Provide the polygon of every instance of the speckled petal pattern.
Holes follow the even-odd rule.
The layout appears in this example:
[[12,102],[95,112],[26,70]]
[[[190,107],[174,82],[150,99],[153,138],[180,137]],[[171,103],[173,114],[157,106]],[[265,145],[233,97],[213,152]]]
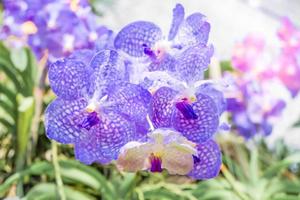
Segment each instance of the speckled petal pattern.
[[135,124],[125,118],[121,115],[114,112],[108,111],[110,112],[100,112],[100,122],[97,126],[92,127],[89,133],[94,137],[94,143],[96,143],[96,147],[101,153],[105,158],[112,159],[117,159],[119,152],[120,148],[126,144],[134,139],[135,135]]
[[140,57],[145,56],[144,51],[144,45],[151,47],[159,40],[162,38],[162,33],[159,27],[154,24],[155,23],[144,21],[138,21],[130,24],[124,27],[117,35],[115,39],[114,44],[115,48],[123,51],[132,56],[136,57]]
[[219,123],[219,117],[215,103],[212,98],[206,95],[202,94],[198,94],[196,102],[192,103],[192,107],[195,113],[199,117],[196,119],[186,119],[180,111],[176,110],[176,111],[172,120],[174,128],[178,131],[182,133],[187,139],[196,143],[201,143],[206,141],[211,138],[216,131],[218,127]]
[[146,117],[149,112],[151,99],[152,98],[150,92],[147,90],[138,85],[129,83],[121,83],[109,96],[109,101],[113,103],[118,112],[119,112],[126,115],[132,120],[136,122],[140,122],[145,121]]
[[210,59],[213,54],[213,47],[211,46],[205,47],[207,46],[201,46],[197,45],[189,48],[182,53],[177,60],[176,65],[176,70],[180,79],[181,79],[187,82],[192,82],[190,83],[203,79],[203,73],[207,68],[210,62]]
[[45,112],[45,123],[46,133],[49,138],[57,141],[61,143],[72,143],[81,139],[85,137],[86,133],[82,131],[79,127],[80,123],[83,119],[85,117],[82,113],[84,108],[86,107],[87,103],[85,99],[78,99],[73,101],[65,100],[58,98],[50,103]]
[[128,80],[128,73],[125,66],[124,61],[122,58],[116,51],[112,50],[105,50],[99,52],[95,55],[91,61],[90,65],[93,71],[93,73],[90,79],[91,79],[92,84],[90,90],[90,91],[94,92],[98,90],[99,92],[100,90],[102,95],[107,94],[115,85],[116,84],[123,81]]
[[176,95],[177,93],[176,91],[170,88],[166,87],[161,87],[155,92],[153,96],[152,107],[151,118],[153,123],[155,127],[167,127],[172,125],[171,121],[174,110],[174,104],[172,101]]
[[173,10],[173,17],[171,26],[168,37],[168,40],[172,40],[176,35],[180,25],[184,19],[184,15],[185,15],[183,6],[180,4],[176,4],[175,8]]
[[198,152],[197,158],[195,159],[194,160],[194,167],[193,169],[188,175],[196,179],[202,179],[202,180],[216,177],[219,173],[221,167],[222,161],[222,155],[219,147],[216,142],[212,141],[214,140],[210,140],[204,143],[198,144],[197,144],[196,148]]
[[217,106],[219,114],[221,115],[226,109],[226,100],[223,94],[220,90],[216,89],[214,85],[211,83],[207,83],[200,85],[197,89],[197,93],[201,93],[209,96],[214,100]]
[[210,24],[206,21],[205,20],[205,16],[199,13],[194,13],[186,18],[181,24],[179,28],[176,37],[173,39],[177,42],[175,43],[182,45],[183,47],[190,46],[198,44],[206,45],[207,43],[210,30]]
[[83,62],[76,60],[67,58],[67,59],[58,60],[49,67],[49,79],[51,88],[58,97],[69,100],[76,99],[83,96],[83,95],[87,90],[89,86],[89,71],[87,67]]
[[172,56],[171,55],[166,53],[163,57],[164,58],[153,60],[151,63],[148,68],[150,72],[151,71],[164,71],[175,72],[176,59]]

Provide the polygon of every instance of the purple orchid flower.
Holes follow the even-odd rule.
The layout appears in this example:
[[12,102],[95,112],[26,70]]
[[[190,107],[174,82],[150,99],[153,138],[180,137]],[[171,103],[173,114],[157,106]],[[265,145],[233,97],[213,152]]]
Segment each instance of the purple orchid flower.
[[[213,53],[213,49],[212,45],[207,46],[208,37],[210,29],[210,24],[206,21],[205,16],[199,13],[194,13],[190,15],[185,19],[184,16],[185,15],[183,5],[177,4],[173,11],[173,18],[168,36],[164,36],[160,28],[154,23],[146,21],[137,21],[129,24],[122,29],[116,36],[114,43],[115,48],[123,52],[132,58],[143,60],[144,67],[149,71],[166,71],[176,78],[188,83],[196,81],[203,78],[203,71],[207,68]],[[138,69],[134,71],[138,71],[137,78],[141,77]],[[133,67],[141,68],[141,65]]]
[[[124,69],[120,66],[118,52],[111,50],[106,50],[97,53],[87,65],[83,62],[77,59],[78,55],[54,62],[49,68],[49,78],[51,87],[58,97],[49,105],[46,111],[46,119],[45,123],[47,136],[59,142],[75,144],[75,152],[77,159],[85,163],[90,164],[97,161],[101,163],[106,163],[117,158],[120,148],[128,142],[136,139],[136,133],[137,127],[146,116],[150,105],[151,95],[148,91],[137,85],[126,82],[124,75]],[[82,60],[82,55],[79,56]]]
[[[221,164],[221,153],[217,144],[212,139],[219,126],[219,117],[225,109],[225,100],[222,93],[211,83],[201,81],[203,72],[208,66],[213,52],[212,47],[206,46],[210,26],[200,13],[195,13],[184,19],[184,9],[179,3],[173,11],[174,17],[168,40],[171,44],[171,51],[162,52],[155,47],[163,43],[160,29],[153,23],[140,21],[129,24],[119,32],[114,40],[114,49],[108,49],[97,52],[89,51],[76,51],[66,59],[59,60],[51,65],[49,69],[49,75],[50,85],[57,97],[47,108],[45,124],[47,136],[51,139],[64,143],[74,144],[76,158],[82,162],[88,164],[95,162],[106,164],[116,160],[119,170],[129,171],[148,170],[152,172],[161,172],[164,168],[171,174],[187,175],[196,179],[209,179],[218,175]],[[164,66],[154,71],[150,67],[162,61]],[[173,55],[172,50],[178,51]],[[169,57],[173,62],[168,62]],[[144,82],[147,77],[149,82]]]
[[45,0],[41,1],[33,0],[24,0],[18,1],[4,0],[4,17],[3,34],[0,35],[2,39],[8,38],[12,35],[16,36],[21,39],[31,47],[36,55],[39,59],[47,53],[50,61],[54,61],[59,58],[69,55],[75,50],[87,48],[91,49],[95,48],[99,45],[98,41],[102,38],[102,42],[106,42],[105,39],[109,38],[112,32],[103,26],[99,26],[96,22],[97,18],[91,11],[89,4],[84,0],[78,1],[66,1],[62,0],[54,1]]

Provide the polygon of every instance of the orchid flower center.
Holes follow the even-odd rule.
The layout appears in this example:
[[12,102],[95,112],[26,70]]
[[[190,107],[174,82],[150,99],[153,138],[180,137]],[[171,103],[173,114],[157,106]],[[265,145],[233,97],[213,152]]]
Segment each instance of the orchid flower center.
[[169,52],[171,48],[171,46],[170,42],[162,40],[162,41],[157,42],[153,47],[149,47],[149,46],[145,44],[141,45],[144,47],[144,53],[150,57],[150,58],[158,60],[161,60],[167,52]]
[[186,119],[197,119],[198,117],[193,108],[191,104],[192,104],[192,101],[187,98],[182,98],[181,101],[177,102],[175,105],[175,106],[183,115]]
[[86,129],[86,130],[90,130],[93,126],[97,125],[100,121],[99,117],[98,116],[97,112],[93,111],[94,112],[90,112],[83,121],[80,125],[80,127]]
[[200,162],[200,158],[194,155],[192,155],[193,157],[194,164],[199,163]]
[[162,172],[162,160],[160,155],[158,154],[151,153],[149,157],[150,165],[150,171],[153,172]]

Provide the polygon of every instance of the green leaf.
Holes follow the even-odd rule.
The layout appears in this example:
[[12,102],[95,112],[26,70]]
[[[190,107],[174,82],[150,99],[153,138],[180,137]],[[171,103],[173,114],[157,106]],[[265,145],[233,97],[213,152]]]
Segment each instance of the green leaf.
[[4,43],[0,41],[0,57],[9,58],[9,52],[8,48],[4,45]]
[[23,85],[22,81],[20,79],[19,74],[14,67],[7,59],[8,58],[2,57],[0,55],[0,70],[2,70],[5,74],[13,83],[15,87],[18,91],[22,91]]
[[24,49],[24,50],[26,54],[27,58],[26,68],[21,74],[22,79],[25,85],[25,90],[23,94],[26,95],[32,95],[34,86],[35,86],[37,74],[37,68],[38,66],[36,62],[36,59],[32,52],[27,48]]
[[[25,160],[27,148],[27,144],[29,143],[30,133],[29,135],[31,123],[34,111],[34,98],[32,97],[24,97],[20,94],[18,94],[17,97],[18,109],[17,130],[17,145],[16,166],[16,170],[18,171],[22,170],[25,164]],[[22,181],[21,179],[18,183],[17,188],[17,195],[22,196],[23,194],[23,190]]]
[[138,179],[138,178],[135,173],[128,173],[124,174],[124,179],[123,179],[119,189],[120,193],[119,191],[120,195],[118,196],[124,197],[128,195],[132,192],[133,192],[134,189],[137,183]]
[[[78,181],[78,182],[86,185],[91,187],[97,191],[101,191],[102,196],[106,199],[113,200],[115,200],[117,195],[114,188],[113,187],[110,182],[108,182],[104,176],[92,167],[84,165],[77,161],[71,160],[65,160],[58,162],[60,163],[60,167],[61,173],[63,179],[66,178]],[[71,171],[74,173],[69,173],[69,171]],[[82,177],[79,176],[84,176]]]
[[285,169],[291,165],[291,164],[300,163],[300,152],[296,152],[298,153],[295,153],[278,162],[275,163],[271,166],[264,172],[263,176],[267,178],[270,178],[279,174],[279,172]]
[[6,119],[2,118],[0,118],[0,124],[1,124],[6,127],[7,130],[12,131],[13,131],[14,126],[13,125],[13,124]]
[[231,66],[231,61],[227,60],[229,61],[221,61],[220,64],[222,72],[227,71],[233,71],[234,70],[232,64]]
[[279,194],[277,195],[271,199],[269,200],[299,200],[300,198],[300,196],[296,195],[281,194]]
[[4,110],[6,114],[12,118],[14,120],[16,120],[17,116],[17,112],[15,111],[17,111],[14,106],[16,105],[12,105],[3,99],[0,99],[0,107]]
[[24,48],[13,48],[9,51],[11,52],[10,54],[10,58],[13,64],[18,70],[22,72],[26,69],[27,63],[28,61],[26,52]]
[[233,191],[227,190],[210,190],[212,189],[208,190],[200,196],[198,197],[202,200],[223,200],[227,199],[234,200],[240,200],[240,199]]
[[258,156],[258,152],[256,148],[254,146],[252,150],[251,148],[250,157],[250,178],[253,184],[257,183],[259,178],[259,169]]
[[180,197],[175,194],[171,191],[161,188],[160,189],[156,189],[144,192],[144,195],[145,199],[158,200],[174,200],[174,199],[178,200],[182,200],[183,198]]
[[52,170],[53,172],[52,165],[47,162],[38,162],[33,164],[30,167],[25,170],[18,172],[15,173],[8,177],[0,186],[0,197],[3,197],[4,193],[10,188],[12,184],[16,183],[18,180],[27,175],[39,175],[43,174]]
[[[42,183],[33,187],[22,200],[54,200],[58,199],[58,197],[56,189],[56,185],[52,183]],[[66,199],[69,200],[95,200],[95,198],[85,193],[79,191],[67,186],[64,186],[64,191],[66,195]]]
[[5,95],[7,98],[8,99],[15,105],[16,105],[16,92],[6,86],[3,85],[5,84],[0,83],[0,94]]
[[299,191],[300,185],[300,183],[291,181],[292,180],[284,180],[277,178],[272,178],[274,179],[267,180],[268,184],[268,188],[267,186],[263,193],[264,197],[264,199],[273,199],[273,197],[281,193],[294,194],[300,194],[300,189]]
[[29,135],[31,122],[33,116],[34,108],[34,98],[32,97],[24,97],[20,94],[18,94],[17,97],[18,107],[18,111],[17,132],[18,153],[19,154],[24,155],[26,151],[27,145],[29,139]]

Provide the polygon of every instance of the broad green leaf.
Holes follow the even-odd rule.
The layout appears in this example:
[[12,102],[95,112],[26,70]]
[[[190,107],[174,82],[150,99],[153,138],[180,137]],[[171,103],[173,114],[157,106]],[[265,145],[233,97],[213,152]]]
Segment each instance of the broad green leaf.
[[232,64],[231,66],[231,61],[227,60],[229,61],[221,61],[220,64],[222,72],[227,71],[233,71],[234,70]]
[[[81,183],[94,188],[96,190],[102,191],[101,192],[102,196],[106,197],[105,198],[105,199],[112,200],[116,199],[117,194],[116,194],[115,190],[110,182],[108,182],[104,176],[95,169],[92,167],[84,165],[77,161],[71,160],[63,160],[59,162],[60,164],[62,175],[63,178],[67,178],[71,179],[76,180]],[[77,173],[69,173],[66,171],[71,170],[72,170]],[[88,179],[85,179],[77,176],[79,175],[84,175],[84,177]]]
[[[58,194],[57,196],[56,185],[53,183],[42,183],[33,187],[22,200],[55,200],[59,199]],[[67,186],[64,186],[64,190],[66,197],[67,200],[95,200],[95,198],[85,193],[79,191]]]
[[162,188],[158,189],[157,189],[144,192],[144,195],[145,199],[158,200],[174,200],[174,199],[178,200],[182,200],[184,199],[175,194],[171,191],[166,190]]
[[9,58],[9,51],[7,47],[6,47],[2,41],[0,41],[0,57]]
[[253,184],[256,184],[258,182],[259,176],[259,171],[258,154],[257,150],[254,146],[253,149],[250,150],[250,164],[249,162],[250,168],[250,178]]
[[20,79],[19,74],[12,64],[5,58],[0,56],[0,70],[2,70],[5,74],[13,83],[15,87],[18,91],[22,91],[23,85],[22,81]]
[[200,196],[198,196],[199,199],[204,200],[223,200],[227,199],[234,200],[240,200],[240,198],[233,192],[235,191],[225,190],[215,190],[209,189],[211,190],[208,190]]
[[300,198],[300,196],[298,195],[290,195],[282,193],[283,194],[279,194],[274,197],[271,199],[269,200],[299,200]]
[[134,189],[136,185],[138,180],[138,176],[134,173],[128,173],[124,174],[124,177],[122,181],[119,189],[120,193],[120,195],[118,196],[124,197],[130,193],[133,192]]
[[18,70],[22,72],[26,69],[27,63],[28,61],[26,52],[24,48],[13,48],[9,51],[11,52],[10,54],[10,58],[13,64]]
[[279,174],[279,172],[285,169],[291,165],[291,164],[300,163],[300,152],[296,152],[298,153],[295,153],[278,162],[275,163],[271,166],[265,171],[263,176],[267,178],[269,178]]
[[15,105],[16,105],[16,92],[4,85],[5,84],[0,83],[0,93],[1,95],[5,95],[7,98],[8,99]]
[[24,93],[24,95],[32,95],[33,91],[33,89],[37,80],[37,71],[38,71],[37,67],[38,67],[35,56],[33,54],[28,48],[25,48],[24,50],[26,54],[27,58],[26,68],[21,74],[22,79],[25,85],[26,85]]
[[2,118],[0,118],[0,125],[1,123],[4,127],[5,126],[6,129],[10,131],[13,131],[14,125],[6,119]]
[[289,180],[283,180],[278,178],[275,178],[268,180],[268,188],[267,186],[263,194],[264,195],[264,199],[271,199],[275,196],[281,193],[294,194],[300,194],[300,183]]
[[52,165],[47,162],[39,162],[32,164],[30,167],[25,170],[18,172],[15,173],[8,177],[5,181],[5,182],[0,185],[0,197],[3,197],[4,193],[10,188],[12,184],[14,184],[21,178],[28,175],[40,175],[51,170],[53,170],[52,167]]
[[6,113],[8,115],[14,120],[16,121],[17,115],[17,111],[14,106],[17,106],[15,105],[10,104],[12,103],[7,102],[8,100],[3,99],[5,98],[1,99],[0,97],[0,106]]
[[19,154],[24,155],[27,145],[29,138],[29,134],[31,122],[33,116],[34,108],[34,98],[32,97],[24,97],[20,94],[18,94],[17,97],[18,107],[18,111],[17,132],[18,152]]

